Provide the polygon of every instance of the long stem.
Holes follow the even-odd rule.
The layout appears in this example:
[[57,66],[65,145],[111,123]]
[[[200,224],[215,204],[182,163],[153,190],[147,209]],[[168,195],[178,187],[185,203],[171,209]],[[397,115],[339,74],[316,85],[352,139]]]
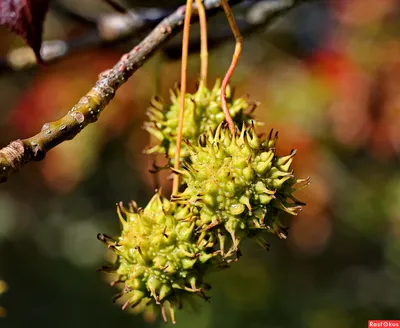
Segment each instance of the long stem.
[[[189,42],[190,22],[192,11],[193,0],[187,0],[186,7],[184,26],[183,31],[182,52],[181,73],[180,103],[179,120],[177,134],[177,138],[175,155],[174,162],[174,167],[177,171],[180,166],[180,153],[182,140],[182,136],[184,117],[185,97],[186,93],[187,73],[188,52]],[[176,194],[179,189],[179,174],[174,174],[173,184],[172,195]]]
[[233,55],[231,64],[223,80],[221,87],[221,96],[222,108],[225,115],[226,120],[229,126],[231,133],[234,134],[235,130],[235,126],[230,114],[229,111],[226,98],[226,89],[232,75],[237,65],[242,49],[242,37],[232,13],[232,11],[229,5],[226,0],[221,0],[221,4],[224,10],[233,33],[236,40],[235,50]]
[[201,50],[200,52],[201,66],[201,81],[206,88],[207,84],[208,64],[208,51],[207,28],[207,21],[205,9],[202,0],[196,0],[197,8],[199,17],[200,25]]

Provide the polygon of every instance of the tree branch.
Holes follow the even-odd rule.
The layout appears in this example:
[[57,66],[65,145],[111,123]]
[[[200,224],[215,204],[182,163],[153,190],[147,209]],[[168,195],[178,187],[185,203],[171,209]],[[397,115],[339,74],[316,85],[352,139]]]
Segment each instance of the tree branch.
[[[41,131],[33,137],[26,139],[13,141],[7,146],[0,150],[0,182],[5,182],[12,173],[16,172],[25,164],[32,161],[39,161],[43,159],[48,151],[64,141],[73,139],[77,134],[89,124],[95,122],[98,118],[102,111],[113,98],[118,88],[124,84],[132,75],[136,70],[140,68],[149,57],[162,45],[171,37],[182,29],[185,11],[185,6],[182,6],[160,23],[141,43],[128,53],[122,56],[121,58],[113,68],[100,74],[98,80],[93,88],[84,96],[79,101],[65,116],[56,121],[44,124]],[[207,10],[213,11],[220,6],[219,0],[205,0],[205,6]]]
[[[11,174],[18,171],[24,165],[32,161],[39,161],[43,159],[47,152],[62,142],[73,139],[77,134],[89,124],[97,120],[102,111],[113,98],[116,92],[133,74],[139,68],[167,41],[182,29],[186,6],[182,6],[158,24],[156,28],[137,46],[128,53],[124,54],[114,67],[100,74],[95,86],[63,117],[53,122],[45,123],[39,133],[27,139],[13,141],[7,146],[0,150],[0,182],[6,182]],[[220,0],[204,0],[204,6],[208,13],[208,18],[212,16],[220,6]],[[194,6],[193,18],[197,20],[197,7]],[[230,4],[237,4],[241,0],[230,0]],[[282,12],[286,11],[282,7]]]

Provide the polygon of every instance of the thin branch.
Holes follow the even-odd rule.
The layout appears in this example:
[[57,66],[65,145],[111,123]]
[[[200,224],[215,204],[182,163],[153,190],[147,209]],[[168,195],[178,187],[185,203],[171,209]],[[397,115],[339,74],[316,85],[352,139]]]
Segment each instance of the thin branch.
[[[188,53],[189,44],[190,22],[192,14],[192,10],[193,0],[187,0],[186,6],[187,8],[185,16],[183,32],[182,43],[181,75],[180,100],[179,118],[177,132],[177,138],[174,161],[174,166],[175,170],[178,170],[180,166],[180,153],[183,134],[184,113],[185,107],[185,102],[187,82],[187,75]],[[179,189],[179,175],[175,173],[173,181],[172,195],[176,194]]]
[[74,23],[77,23],[88,26],[96,26],[96,19],[94,16],[86,15],[82,13],[79,11],[73,10],[72,7],[68,6],[63,0],[53,0],[51,1],[50,10],[53,12],[58,16],[56,17],[61,17],[65,19]]
[[[0,150],[0,182],[5,182],[12,173],[16,172],[25,164],[32,161],[39,161],[43,159],[48,151],[64,141],[73,139],[77,134],[89,124],[95,122],[98,118],[102,111],[113,98],[116,92],[132,75],[139,68],[168,40],[174,35],[182,30],[182,25],[184,21],[185,6],[182,6],[160,23],[141,43],[128,53],[122,56],[113,68],[100,74],[95,86],[84,96],[78,102],[64,117],[56,121],[44,124],[41,131],[33,137],[26,139],[13,141],[7,146]],[[210,10],[210,14],[215,13],[215,9],[221,6],[219,0],[205,0],[205,9]],[[233,0],[230,2],[235,3],[240,1]]]
[[112,0],[103,0],[108,4],[115,10],[121,13],[126,13],[127,10],[120,4],[116,1]]

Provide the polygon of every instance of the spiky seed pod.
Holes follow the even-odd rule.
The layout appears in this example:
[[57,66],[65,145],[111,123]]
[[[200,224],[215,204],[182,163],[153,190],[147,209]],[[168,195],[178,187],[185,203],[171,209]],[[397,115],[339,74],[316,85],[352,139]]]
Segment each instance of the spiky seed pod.
[[197,143],[192,144],[188,143],[190,154],[191,163],[185,163],[178,173],[182,175],[187,187],[182,193],[174,197],[173,202],[190,204],[198,209],[200,219],[197,225],[204,231],[217,231],[220,238],[220,251],[224,254],[226,231],[232,238],[231,246],[225,255],[229,256],[238,250],[238,246],[241,240],[262,230],[267,230],[276,234],[281,238],[286,238],[286,231],[278,215],[282,211],[296,216],[296,212],[303,204],[292,195],[296,189],[294,184],[307,180],[296,180],[290,167],[296,151],[292,151],[288,156],[278,157],[275,153],[275,146],[278,134],[272,136],[272,132],[267,140],[261,140],[256,134],[253,125],[243,128],[232,137],[226,125],[220,124],[215,131],[210,130],[200,136]]
[[[218,79],[211,91],[201,83],[196,93],[185,95],[185,109],[183,131],[183,139],[188,140],[190,142],[195,142],[199,136],[209,128],[214,129],[224,120],[224,116],[221,105],[220,97],[221,87]],[[147,114],[149,121],[144,124],[144,128],[158,139],[158,144],[144,152],[149,154],[154,153],[164,153],[170,160],[172,164],[175,155],[176,143],[176,133],[178,125],[178,121],[180,104],[180,90],[176,88],[170,91],[171,95],[171,104],[166,104],[161,99],[156,98],[151,101],[151,107],[147,110]],[[227,100],[230,113],[234,121],[239,124],[248,123],[252,120],[250,113],[254,107],[251,109],[249,104],[246,99],[242,98],[233,99],[230,87],[227,90]],[[189,155],[187,147],[183,143],[180,154],[182,159],[188,159]]]
[[117,280],[113,283],[122,286],[122,291],[117,297],[124,297],[123,309],[129,306],[142,310],[148,307],[160,306],[165,320],[166,320],[164,303],[168,301],[172,321],[174,322],[174,309],[181,306],[183,299],[190,294],[197,294],[205,298],[204,291],[208,286],[203,282],[203,277],[207,269],[212,266],[211,259],[218,254],[212,251],[216,243],[211,234],[198,243],[194,238],[195,221],[191,218],[190,207],[173,204],[157,193],[143,210],[137,207],[136,203],[131,203],[129,209],[123,208],[121,204],[117,208],[122,227],[122,235],[114,240],[106,235],[100,234],[98,238],[117,254],[117,260],[114,268],[105,268],[105,271],[111,272],[117,275]]

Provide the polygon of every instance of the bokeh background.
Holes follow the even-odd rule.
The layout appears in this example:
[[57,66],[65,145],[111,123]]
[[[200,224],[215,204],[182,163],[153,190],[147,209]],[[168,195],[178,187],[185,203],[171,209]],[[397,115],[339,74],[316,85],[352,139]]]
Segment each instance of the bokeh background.
[[[278,154],[286,154],[293,148],[299,149],[294,163],[297,176],[311,177],[313,183],[296,195],[308,204],[297,218],[292,218],[288,241],[277,240],[274,236],[265,236],[272,247],[269,253],[250,241],[243,247],[243,257],[228,269],[208,276],[212,287],[210,304],[200,302],[177,313],[177,327],[209,328],[220,327],[272,328],[285,327],[335,328],[366,327],[368,319],[400,319],[400,32],[399,5],[396,0],[326,0],[303,5],[268,26],[259,27],[245,35],[244,52],[232,81],[237,96],[249,95],[249,99],[260,102],[255,114],[266,123],[258,131],[268,133],[271,128],[279,130]],[[6,281],[9,290],[0,295],[0,327],[14,328],[25,327],[165,327],[164,323],[124,312],[110,301],[116,290],[108,286],[103,275],[96,271],[108,258],[105,248],[96,238],[97,232],[118,235],[119,225],[115,211],[115,202],[134,199],[143,206],[150,199],[157,182],[148,170],[153,160],[140,152],[149,142],[149,136],[141,129],[149,101],[156,93],[168,100],[170,87],[179,80],[180,64],[174,57],[180,43],[176,41],[144,65],[118,93],[96,124],[89,126],[72,141],[66,142],[52,150],[42,162],[28,165],[0,188],[0,280]],[[112,66],[133,44],[129,40],[106,47],[89,47],[47,66],[16,72],[5,71],[0,74],[0,142],[3,147],[12,139],[30,137],[45,123],[63,115],[91,88],[100,72]],[[88,27],[51,11],[45,25],[45,39],[69,39],[86,32]],[[210,50],[210,84],[225,74],[233,50],[233,38],[228,34]],[[74,1],[66,1],[72,9],[95,16],[110,9],[94,0]],[[0,55],[5,57],[10,49],[23,45],[20,39],[0,27]],[[189,65],[190,77],[189,90],[194,91],[199,72],[199,55],[193,52]],[[210,31],[210,39],[228,25],[223,17],[218,17]],[[132,1],[131,6],[166,6],[166,1]],[[167,194],[170,183],[161,175],[160,180]]]

